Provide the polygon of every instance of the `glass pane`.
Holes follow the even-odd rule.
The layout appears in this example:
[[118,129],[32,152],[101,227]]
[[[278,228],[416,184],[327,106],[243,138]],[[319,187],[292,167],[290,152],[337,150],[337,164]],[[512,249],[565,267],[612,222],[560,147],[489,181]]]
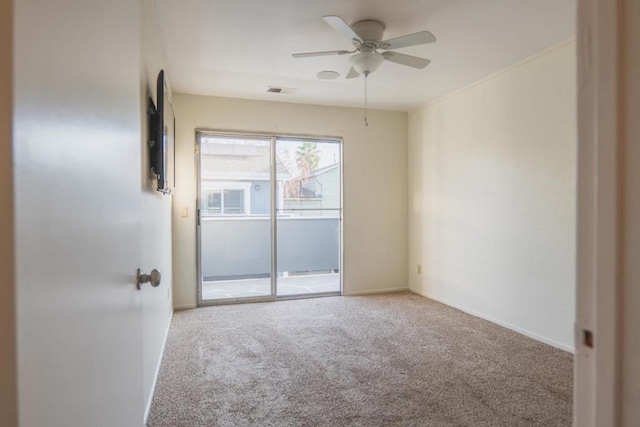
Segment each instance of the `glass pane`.
[[221,192],[217,191],[213,192],[204,193],[203,200],[203,205],[202,207],[203,211],[203,215],[214,215],[219,214],[223,211],[221,210],[222,202],[222,197]]
[[271,152],[269,139],[250,139],[207,137],[200,138],[201,190],[202,209],[200,226],[201,240],[202,300],[235,299],[247,297],[266,297],[271,295],[271,241],[270,206]]
[[224,213],[229,214],[245,214],[244,203],[244,190],[224,190]]
[[278,275],[277,280],[277,292],[278,296],[291,295],[300,295],[340,291],[340,222],[341,192],[340,144],[338,142],[278,139],[276,143],[276,151],[279,163],[277,172],[278,188],[282,189],[277,200],[277,250]]

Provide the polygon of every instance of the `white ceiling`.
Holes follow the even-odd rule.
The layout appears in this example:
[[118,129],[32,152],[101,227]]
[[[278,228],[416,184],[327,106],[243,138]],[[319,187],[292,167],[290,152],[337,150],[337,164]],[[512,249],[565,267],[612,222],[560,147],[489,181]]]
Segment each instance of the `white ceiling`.
[[[416,108],[575,35],[575,0],[156,0],[159,24],[162,32],[169,78],[175,92],[231,97],[342,106],[361,107],[363,102],[364,77],[348,80],[343,79],[350,67],[347,55],[294,59],[291,53],[353,48],[349,42],[322,20],[323,15],[339,15],[349,24],[362,19],[377,19],[386,23],[385,39],[425,30],[431,31],[438,39],[437,43],[400,49],[399,52],[431,59],[432,63],[422,71],[385,61],[369,78],[369,105],[373,108],[407,111]],[[296,88],[300,91],[293,95],[266,93],[269,85]],[[315,75],[322,70],[333,70],[342,74],[338,80],[319,80]]]

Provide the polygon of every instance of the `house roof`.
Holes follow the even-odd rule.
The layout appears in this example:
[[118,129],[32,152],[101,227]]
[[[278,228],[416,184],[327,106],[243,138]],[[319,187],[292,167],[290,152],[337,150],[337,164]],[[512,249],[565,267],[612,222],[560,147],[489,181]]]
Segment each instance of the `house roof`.
[[311,172],[309,176],[314,177],[323,174],[339,167],[339,163],[336,163],[331,165],[316,169]]
[[318,168],[312,171],[307,175],[300,175],[295,178],[299,180],[313,178],[333,170],[339,167],[339,163],[336,163],[331,165],[322,167],[323,168]]
[[[228,177],[232,174],[237,174],[239,179],[247,175],[265,174],[267,177],[270,172],[270,147],[266,146],[226,144],[220,144],[206,144],[202,146],[201,166],[203,174],[208,175],[224,174]],[[289,171],[277,154],[276,156],[277,173],[283,175],[289,175]]]

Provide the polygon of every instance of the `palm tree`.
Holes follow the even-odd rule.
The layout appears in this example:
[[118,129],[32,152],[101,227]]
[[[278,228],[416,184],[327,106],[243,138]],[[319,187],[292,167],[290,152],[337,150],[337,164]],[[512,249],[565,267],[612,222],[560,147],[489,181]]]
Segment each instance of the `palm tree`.
[[302,186],[312,171],[318,168],[320,160],[320,155],[317,147],[317,143],[311,142],[305,142],[296,149],[296,163],[299,175],[286,182],[284,188],[286,196],[292,198],[301,198]]
[[320,160],[320,155],[318,151],[317,143],[313,142],[305,142],[300,146],[299,146],[296,152],[296,162],[300,172],[301,177],[306,178],[314,170],[318,167]]

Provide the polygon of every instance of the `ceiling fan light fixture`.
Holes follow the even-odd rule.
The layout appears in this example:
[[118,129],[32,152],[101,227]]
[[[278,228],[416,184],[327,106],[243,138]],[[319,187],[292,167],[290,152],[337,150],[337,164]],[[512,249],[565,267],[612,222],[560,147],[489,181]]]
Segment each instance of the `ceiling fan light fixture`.
[[380,65],[384,61],[384,57],[380,54],[375,52],[361,52],[350,57],[350,60],[353,67],[358,73],[367,75],[371,73],[376,71]]

